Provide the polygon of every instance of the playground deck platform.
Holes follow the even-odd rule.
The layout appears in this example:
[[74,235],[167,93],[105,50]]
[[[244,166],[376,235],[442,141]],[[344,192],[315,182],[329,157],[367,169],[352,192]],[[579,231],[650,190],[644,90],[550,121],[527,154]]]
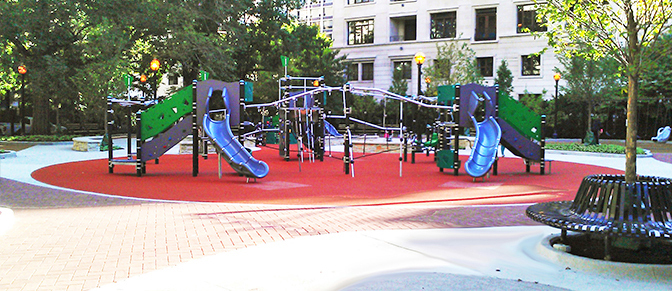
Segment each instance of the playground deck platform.
[[[254,155],[270,164],[271,171],[266,178],[250,184],[232,172],[218,180],[216,159],[201,160],[202,166],[199,177],[191,177],[189,157],[167,155],[157,164],[149,163],[146,177],[134,177],[132,166],[107,174],[105,152],[72,152],[72,143],[34,146],[17,152],[17,157],[0,161],[0,230],[0,290],[240,290],[394,290],[491,289],[495,290],[628,289],[658,289],[670,287],[669,276],[646,271],[620,270],[577,270],[544,257],[536,252],[536,244],[545,236],[559,231],[536,223],[525,217],[524,210],[530,203],[553,200],[571,200],[584,174],[623,172],[624,157],[570,155],[549,152],[546,157],[555,161],[552,174],[525,173],[522,159],[506,157],[500,161],[499,175],[477,183],[461,171],[458,177],[439,172],[428,157],[419,155],[415,164],[404,163],[400,179],[398,156],[384,154],[356,159],[354,178],[343,174],[341,160],[329,158],[323,162],[303,163],[300,172],[298,161],[285,162],[273,150],[265,149]],[[642,157],[638,160],[640,174],[671,177],[672,165]],[[631,277],[623,278],[620,272],[633,273]]]

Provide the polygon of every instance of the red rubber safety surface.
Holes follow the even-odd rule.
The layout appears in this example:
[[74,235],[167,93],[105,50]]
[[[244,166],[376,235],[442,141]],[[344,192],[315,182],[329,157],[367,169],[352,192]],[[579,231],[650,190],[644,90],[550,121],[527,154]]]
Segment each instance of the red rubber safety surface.
[[[253,153],[255,157],[269,164],[270,172],[265,178],[247,183],[245,178],[238,175],[226,163],[222,162],[223,176],[219,180],[217,169],[217,155],[211,154],[207,160],[199,158],[200,169],[198,177],[192,177],[192,155],[167,155],[160,157],[160,164],[147,163],[146,175],[135,177],[135,166],[115,165],[114,174],[109,174],[106,159],[52,165],[33,172],[32,177],[41,182],[66,188],[119,196],[153,199],[183,201],[243,203],[305,205],[382,205],[434,203],[464,205],[504,204],[572,200],[584,176],[595,174],[622,174],[622,171],[602,167],[554,161],[551,174],[539,175],[539,165],[533,165],[530,173],[526,173],[523,161],[517,158],[499,158],[498,176],[491,176],[484,181],[480,178],[475,181],[460,168],[459,176],[453,176],[453,169],[446,169],[442,172],[437,168],[431,155],[416,154],[416,163],[411,165],[411,155],[402,166],[403,177],[399,176],[399,154],[380,154],[357,158],[354,164],[355,177],[344,174],[344,166],[341,153],[334,154],[333,158],[325,157],[324,162],[316,161],[299,163],[296,157],[287,162],[279,156],[277,150],[266,148]],[[461,156],[462,163],[467,160],[467,156]]]

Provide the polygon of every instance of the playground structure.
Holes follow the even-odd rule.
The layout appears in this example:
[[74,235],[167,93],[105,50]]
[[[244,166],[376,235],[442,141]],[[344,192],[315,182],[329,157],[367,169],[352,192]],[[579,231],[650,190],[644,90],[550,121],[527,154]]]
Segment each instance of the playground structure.
[[[207,149],[207,141],[212,142],[218,153],[220,178],[222,173],[221,164],[222,158],[241,176],[254,179],[265,177],[269,172],[268,165],[254,158],[242,143],[247,136],[278,132],[279,155],[289,162],[292,136],[297,142],[299,162],[303,162],[305,150],[312,161],[316,159],[323,160],[325,152],[325,135],[343,136],[343,161],[345,174],[354,174],[354,161],[351,125],[357,123],[388,133],[399,135],[399,173],[402,177],[402,166],[410,147],[414,155],[423,146],[434,148],[436,163],[442,173],[444,168],[453,169],[456,176],[461,165],[458,153],[460,127],[475,126],[476,136],[471,155],[465,163],[465,172],[475,178],[488,176],[491,171],[497,175],[497,149],[500,142],[514,154],[523,158],[528,172],[532,163],[540,163],[540,175],[545,173],[543,126],[544,117],[535,114],[521,104],[507,96],[499,94],[497,87],[487,87],[475,84],[448,86],[441,86],[439,96],[434,98],[403,96],[375,88],[359,88],[346,84],[341,87],[328,87],[323,84],[323,78],[310,78],[285,76],[285,80],[300,80],[304,82],[304,86],[281,86],[281,95],[278,101],[264,104],[246,104],[247,95],[251,95],[250,85],[244,81],[229,83],[214,80],[196,81],[169,97],[159,101],[137,101],[108,98],[108,128],[114,123],[111,118],[113,104],[117,104],[128,109],[129,129],[133,114],[137,122],[136,143],[137,154],[131,153],[131,132],[128,136],[128,152],[125,158],[114,158],[112,148],[108,150],[109,172],[113,173],[114,165],[134,165],[139,177],[146,172],[146,162],[154,160],[158,163],[158,158],[189,135],[193,135],[193,176],[198,176],[198,162],[199,144]],[[381,126],[352,117],[351,101],[353,97],[365,95],[396,100],[409,104],[435,109],[442,112],[434,125],[435,134],[423,143],[421,136],[407,130],[404,120],[404,106],[399,106],[399,126]],[[279,118],[278,128],[264,128],[262,123],[253,131],[244,133],[247,122],[242,117],[246,108],[259,108],[277,106]],[[325,115],[324,106],[329,92],[341,91],[343,100],[343,112],[338,115]],[[345,132],[341,134],[327,119],[343,119]],[[477,121],[479,103],[485,108],[484,120]],[[309,81],[317,83],[318,87],[306,85]],[[460,99],[465,99],[464,105],[460,105]]]
[[[488,87],[475,84],[460,85],[460,95],[467,99],[465,103],[465,110],[460,111],[459,126],[466,127],[471,123],[475,126],[477,134],[470,160],[465,164],[465,168],[472,177],[481,177],[487,174],[488,165],[492,166],[492,173],[497,176],[497,144],[501,143],[504,147],[517,156],[523,158],[526,166],[526,172],[530,172],[531,164],[539,163],[541,176],[545,174],[545,138],[543,132],[545,124],[545,115],[538,115],[519,102],[508,96],[499,92],[497,86]],[[479,102],[483,102],[485,114],[483,122],[477,122],[474,113]]]
[[672,130],[670,126],[666,126],[658,129],[656,137],[652,137],[651,140],[657,142],[661,143],[665,143],[669,140]]
[[[190,134],[194,137],[193,148],[193,176],[198,176],[198,163],[199,143],[203,142],[205,149],[209,139],[217,149],[220,162],[220,177],[221,175],[221,158],[225,159],[237,173],[248,178],[262,178],[268,174],[268,167],[265,163],[255,160],[236,138],[231,129],[232,125],[241,128],[240,121],[241,104],[245,104],[246,85],[244,81],[229,83],[213,80],[207,80],[200,82],[194,81],[193,86],[186,87],[167,98],[159,101],[138,101],[108,98],[107,121],[107,134],[114,123],[111,117],[113,111],[113,105],[117,104],[128,109],[128,121],[130,126],[132,116],[135,116],[137,130],[136,135],[136,153],[131,153],[131,132],[128,133],[128,147],[127,156],[123,158],[115,158],[110,146],[108,150],[108,160],[109,172],[113,173],[114,165],[135,165],[137,176],[142,176],[146,171],[146,162],[157,159]],[[212,102],[220,97],[223,108],[211,109]],[[224,113],[226,117],[222,120],[215,120],[210,114]],[[205,136],[201,137],[198,129],[203,127]]]

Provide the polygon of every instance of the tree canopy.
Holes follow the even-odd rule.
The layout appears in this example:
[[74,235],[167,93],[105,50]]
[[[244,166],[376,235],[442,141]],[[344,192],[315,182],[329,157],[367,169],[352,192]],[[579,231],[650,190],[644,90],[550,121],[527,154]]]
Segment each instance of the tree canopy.
[[628,85],[626,149],[626,172],[625,179],[627,183],[634,183],[636,179],[637,102],[641,70],[649,62],[655,62],[652,52],[652,46],[664,32],[669,31],[672,15],[672,2],[668,0],[551,0],[537,2],[538,17],[547,20],[548,30],[544,32],[550,44],[557,52],[570,55],[574,54],[593,59],[599,59],[606,56],[612,57],[619,63],[623,73],[628,79]]
[[[104,105],[104,96],[117,94],[125,90],[121,76],[126,72],[138,78],[143,73],[149,77],[148,83],[152,84],[167,71],[175,71],[187,80],[195,79],[199,70],[207,70],[215,78],[229,81],[252,78],[257,72],[273,68],[278,49],[288,37],[289,32],[284,27],[293,22],[287,11],[299,6],[300,0],[245,0],[241,1],[223,0],[206,1],[186,0],[119,0],[97,1],[69,0],[65,1],[47,0],[29,0],[15,1],[5,0],[0,2],[0,54],[2,58],[0,70],[0,90],[6,92],[18,86],[17,66],[24,65],[28,68],[26,92],[26,99],[33,109],[34,133],[48,133],[50,113],[61,107],[79,109],[83,112],[95,111],[95,116],[101,113],[92,107]],[[156,72],[149,71],[149,62],[155,58],[161,60],[161,69]]]
[[477,83],[481,82],[483,78],[480,73],[476,64],[475,53],[466,43],[462,43],[455,41],[448,41],[450,42],[437,43],[437,54],[436,58],[432,64],[424,69],[425,76],[429,77],[431,81],[428,85],[427,91],[424,95],[431,96],[436,96],[438,86],[443,85],[465,84],[470,83]]

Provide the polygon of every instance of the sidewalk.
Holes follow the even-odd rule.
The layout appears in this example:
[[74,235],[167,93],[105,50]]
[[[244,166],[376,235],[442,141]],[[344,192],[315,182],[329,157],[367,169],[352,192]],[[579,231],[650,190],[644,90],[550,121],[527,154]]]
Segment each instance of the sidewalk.
[[[615,271],[577,270],[544,255],[537,248],[542,238],[560,231],[544,226],[540,226],[524,216],[525,205],[481,207],[397,206],[345,207],[312,207],[160,202],[91,195],[43,185],[30,177],[32,171],[50,164],[107,157],[105,152],[73,152],[66,143],[48,146],[36,146],[17,152],[17,158],[0,160],[0,207],[9,202],[15,219],[10,227],[3,219],[10,211],[1,211],[0,220],[6,230],[4,234],[0,231],[0,289],[5,290],[189,290],[381,290],[442,290],[451,289],[474,290],[490,289],[497,290],[609,289],[632,290],[669,288],[672,276],[670,269],[631,272],[630,277]],[[575,155],[548,152],[547,159],[606,166],[624,170],[624,158]],[[639,174],[672,177],[672,165],[649,158],[639,158],[638,165]]]

